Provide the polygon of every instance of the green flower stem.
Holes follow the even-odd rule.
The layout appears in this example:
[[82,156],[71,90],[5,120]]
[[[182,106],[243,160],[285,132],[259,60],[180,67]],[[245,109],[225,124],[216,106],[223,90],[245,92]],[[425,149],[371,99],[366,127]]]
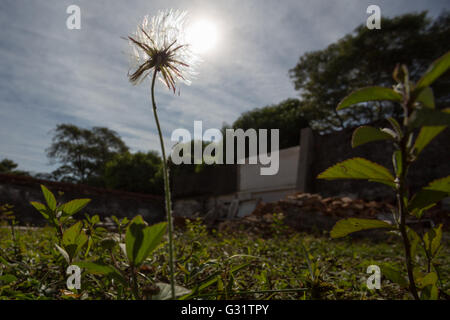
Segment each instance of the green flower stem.
[[170,275],[170,279],[172,299],[175,299],[175,288],[174,265],[174,258],[173,235],[173,226],[171,208],[171,202],[170,187],[169,176],[166,159],[164,143],[162,134],[159,122],[157,113],[157,109],[155,101],[154,89],[156,77],[158,70],[157,66],[155,68],[152,79],[151,90],[151,94],[154,117],[156,122],[157,127],[160,141],[163,160],[164,185],[165,189],[165,195],[166,209],[168,228],[169,260]]

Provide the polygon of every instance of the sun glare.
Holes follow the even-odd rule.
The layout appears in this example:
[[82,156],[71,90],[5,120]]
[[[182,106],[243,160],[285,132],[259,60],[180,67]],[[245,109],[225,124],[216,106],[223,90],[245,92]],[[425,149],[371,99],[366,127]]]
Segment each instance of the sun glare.
[[194,51],[198,53],[205,53],[211,50],[215,45],[217,41],[217,29],[215,25],[211,21],[205,20],[201,20],[192,24],[187,30],[187,41],[191,44]]

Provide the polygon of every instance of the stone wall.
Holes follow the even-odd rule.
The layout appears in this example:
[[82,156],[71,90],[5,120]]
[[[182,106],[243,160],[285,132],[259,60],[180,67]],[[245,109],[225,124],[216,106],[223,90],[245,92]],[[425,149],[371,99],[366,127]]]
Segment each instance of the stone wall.
[[[108,217],[114,215],[118,217],[133,217],[136,215],[142,215],[147,222],[152,223],[163,221],[165,217],[164,212],[164,204],[163,197],[144,194],[139,194],[91,187],[83,185],[78,185],[67,183],[61,183],[35,179],[28,177],[0,174],[0,204],[10,204],[14,206],[14,212],[18,220],[22,223],[26,223],[40,225],[44,223],[42,216],[30,205],[30,201],[35,201],[44,202],[40,186],[42,184],[51,190],[57,198],[57,201],[64,202],[78,198],[88,198],[92,199],[85,209],[75,215],[75,217],[83,217],[85,212],[91,215],[97,214],[102,218]],[[58,196],[59,192],[63,192],[63,195]]]

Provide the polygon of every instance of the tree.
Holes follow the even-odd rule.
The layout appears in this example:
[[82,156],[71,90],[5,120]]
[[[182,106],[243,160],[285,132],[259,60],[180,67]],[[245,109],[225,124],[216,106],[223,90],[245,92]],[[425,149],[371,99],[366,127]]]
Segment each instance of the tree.
[[59,163],[62,165],[52,173],[58,180],[84,183],[97,186],[103,186],[102,176],[105,166],[108,161],[112,160],[114,156],[128,151],[128,148],[115,131],[101,127],[95,127],[90,130],[81,128],[71,124],[61,124],[56,127],[51,145],[47,150],[47,156],[52,163]]
[[113,159],[108,162],[105,167],[104,179],[106,188],[118,189],[133,192],[156,194],[162,195],[164,190],[162,170],[162,158],[154,151],[146,153],[138,152],[134,154],[128,152],[120,154],[116,154]]
[[15,170],[18,166],[18,164],[13,161],[9,159],[5,158],[0,163],[0,173],[5,173],[9,174],[22,175],[29,176],[29,174],[28,172],[19,170]]
[[0,163],[0,173],[9,173],[19,166],[18,165],[18,164],[13,161],[9,159],[5,158]]
[[[302,98],[301,107],[301,113],[307,118],[314,129],[325,132],[376,121],[391,116],[398,117],[401,112],[392,102],[368,102],[359,108],[348,110],[336,111],[336,107],[341,99],[357,88],[374,85],[390,87],[394,84],[392,78],[392,71],[398,63],[409,65],[410,77],[413,81],[417,81],[420,74],[424,72],[429,64],[450,49],[450,15],[449,11],[444,11],[434,22],[429,19],[426,12],[402,15],[394,18],[388,18],[382,19],[381,30],[368,30],[365,25],[358,26],[353,34],[349,34],[322,50],[305,53],[294,68],[290,70],[290,76],[293,81],[295,89],[299,91]],[[447,107],[450,100],[448,89],[450,83],[450,75],[448,71],[443,77],[433,85],[437,108]]]
[[278,104],[267,106],[262,108],[258,108],[244,113],[233,123],[232,128],[237,129],[241,128],[245,131],[252,128],[258,131],[258,129],[280,129],[280,141],[279,145],[280,149],[288,148],[294,146],[299,145],[300,139],[300,132],[301,128],[308,127],[308,123],[301,113],[301,102],[297,99],[288,99]]

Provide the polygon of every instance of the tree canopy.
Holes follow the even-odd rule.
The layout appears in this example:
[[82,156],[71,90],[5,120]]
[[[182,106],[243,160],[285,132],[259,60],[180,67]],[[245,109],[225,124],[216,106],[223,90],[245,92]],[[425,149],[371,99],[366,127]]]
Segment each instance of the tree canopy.
[[116,132],[104,127],[95,127],[91,129],[86,129],[80,128],[72,124],[59,124],[55,130],[51,145],[47,150],[47,155],[52,163],[59,163],[60,167],[53,172],[56,179],[64,181],[86,183],[88,184],[102,186],[102,177],[105,166],[107,162],[113,159],[115,155],[127,152],[128,148]]
[[[323,132],[327,132],[361,124],[377,121],[388,116],[397,117],[398,112],[393,104],[388,102],[370,102],[358,108],[353,108],[337,112],[336,107],[343,98],[355,89],[371,85],[388,86],[393,86],[392,71],[398,63],[407,64],[411,78],[415,82],[432,62],[450,49],[450,15],[449,11],[445,11],[435,20],[428,19],[427,12],[407,14],[392,18],[382,18],[380,30],[369,30],[364,24],[357,27],[352,34],[348,34],[338,41],[321,50],[306,53],[301,56],[296,66],[290,70],[290,76],[302,99],[301,104],[301,114],[307,118],[312,128]],[[450,82],[450,75],[448,72],[432,86],[436,98],[437,108],[447,107],[450,100],[450,95],[448,89]]]
[[300,106],[301,102],[297,99],[288,99],[278,104],[255,109],[244,113],[233,123],[232,128],[237,129],[241,128],[245,131],[248,129],[252,128],[256,130],[261,129],[280,129],[280,141],[279,147],[282,149],[298,145],[300,141],[300,129],[308,126],[308,123],[302,114]]
[[116,155],[106,164],[104,176],[105,186],[108,188],[124,190],[131,192],[147,193],[154,194],[163,194],[162,159],[154,150],[147,153],[139,152],[133,154],[128,152]]

